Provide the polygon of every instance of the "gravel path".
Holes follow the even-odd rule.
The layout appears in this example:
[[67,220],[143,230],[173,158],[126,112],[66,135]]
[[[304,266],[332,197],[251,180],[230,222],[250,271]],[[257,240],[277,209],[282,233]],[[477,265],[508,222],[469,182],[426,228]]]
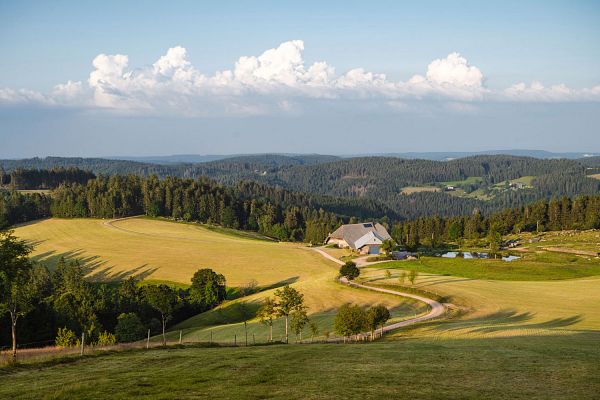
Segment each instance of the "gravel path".
[[[439,317],[445,314],[445,306],[437,301],[424,297],[410,293],[406,293],[394,290],[371,286],[356,283],[349,281],[345,278],[340,278],[340,282],[349,286],[389,294],[410,298],[423,302],[429,305],[431,309],[430,312],[424,315],[395,323],[384,326],[383,332],[386,332],[417,323]],[[312,249],[326,258],[340,265],[345,264],[342,261],[328,254],[320,248],[314,248]]]

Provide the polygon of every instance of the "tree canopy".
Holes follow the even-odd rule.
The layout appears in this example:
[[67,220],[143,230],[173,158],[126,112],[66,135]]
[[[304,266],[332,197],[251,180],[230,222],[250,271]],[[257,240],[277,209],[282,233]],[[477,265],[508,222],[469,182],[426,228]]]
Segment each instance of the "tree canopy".
[[345,278],[349,280],[353,280],[359,276],[360,275],[360,271],[354,262],[350,261],[348,261],[343,265],[341,266],[339,272],[340,276]]

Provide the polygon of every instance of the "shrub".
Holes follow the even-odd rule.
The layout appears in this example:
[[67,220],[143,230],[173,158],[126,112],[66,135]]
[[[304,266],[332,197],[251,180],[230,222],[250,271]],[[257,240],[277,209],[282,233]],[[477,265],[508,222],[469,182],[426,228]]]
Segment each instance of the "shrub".
[[116,341],[115,335],[107,331],[103,331],[105,332],[100,333],[96,344],[100,346],[104,346],[113,345],[117,342]]
[[118,316],[118,321],[115,330],[115,337],[118,342],[130,342],[139,340],[145,337],[146,329],[139,318],[135,313],[123,313]]
[[360,272],[358,268],[354,262],[350,261],[348,261],[340,268],[339,272],[340,276],[347,278],[348,280],[352,280],[359,276]]
[[71,347],[76,345],[78,341],[76,334],[71,330],[65,327],[58,329],[57,335],[55,341],[56,346],[63,347]]

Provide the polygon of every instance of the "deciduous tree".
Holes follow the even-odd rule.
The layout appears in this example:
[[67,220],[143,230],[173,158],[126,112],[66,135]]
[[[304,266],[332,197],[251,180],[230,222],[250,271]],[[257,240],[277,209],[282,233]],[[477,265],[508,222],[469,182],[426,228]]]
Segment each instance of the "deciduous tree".
[[289,340],[289,318],[290,314],[303,308],[304,304],[303,294],[288,285],[286,285],[281,289],[276,290],[275,295],[278,299],[277,304],[277,315],[285,318],[285,338],[287,344]]
[[199,305],[204,309],[209,309],[221,303],[225,299],[226,295],[225,277],[221,274],[216,273],[211,269],[201,269],[196,271],[191,281],[192,283],[190,289],[190,297],[192,301]]
[[28,256],[32,249],[24,241],[20,240],[14,236],[12,231],[4,231],[0,233],[0,315],[8,311],[11,321],[12,349],[12,362],[16,361],[17,353],[17,325],[18,319],[31,311],[33,307],[32,301],[35,293],[35,288],[32,279],[32,264]]
[[377,327],[381,327],[381,333],[383,336],[383,327],[385,323],[390,317],[389,310],[385,306],[381,305],[377,305],[368,309],[365,316],[366,324],[371,332],[371,340],[374,340],[374,334]]
[[166,285],[152,285],[144,287],[144,296],[149,305],[161,314],[162,329],[163,345],[166,345],[166,338],[165,334],[166,324],[172,317],[173,313],[178,306],[179,300],[176,292]]
[[354,262],[350,261],[348,261],[343,265],[342,265],[339,271],[340,276],[341,276],[349,280],[352,280],[356,278],[360,275],[360,271]]
[[261,306],[258,311],[257,316],[261,322],[269,327],[269,341],[273,341],[273,322],[277,315],[277,304],[272,298],[268,297],[263,301]]
[[365,313],[363,309],[357,305],[345,304],[339,309],[334,321],[334,330],[345,338],[353,335],[357,335],[365,329]]

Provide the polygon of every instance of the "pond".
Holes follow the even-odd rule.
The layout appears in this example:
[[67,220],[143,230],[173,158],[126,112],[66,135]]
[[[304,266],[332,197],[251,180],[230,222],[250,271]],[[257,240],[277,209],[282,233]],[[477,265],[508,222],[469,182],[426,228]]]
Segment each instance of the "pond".
[[[451,258],[477,259],[485,259],[494,258],[494,256],[488,253],[478,252],[461,252],[452,251],[448,252],[439,254],[435,254],[436,257]],[[522,258],[514,255],[503,256],[499,255],[495,258],[500,258],[504,261],[508,262]]]

